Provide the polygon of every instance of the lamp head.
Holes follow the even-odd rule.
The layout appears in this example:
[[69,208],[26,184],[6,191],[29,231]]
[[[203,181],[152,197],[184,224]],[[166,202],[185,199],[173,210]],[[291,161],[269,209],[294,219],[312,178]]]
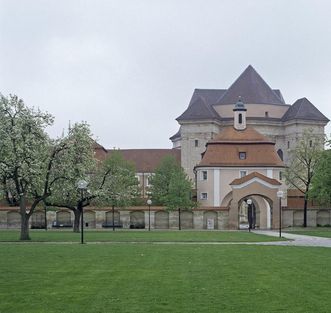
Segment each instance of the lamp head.
[[279,198],[283,198],[284,194],[285,193],[281,190],[280,189],[277,193],[277,197]]
[[77,187],[79,190],[83,190],[87,189],[88,184],[87,181],[83,180],[79,180],[77,183]]

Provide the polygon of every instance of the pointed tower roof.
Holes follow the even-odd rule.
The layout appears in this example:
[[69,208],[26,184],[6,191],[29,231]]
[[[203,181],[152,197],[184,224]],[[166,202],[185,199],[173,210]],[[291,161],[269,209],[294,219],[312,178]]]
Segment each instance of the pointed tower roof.
[[330,120],[322,114],[307,98],[301,98],[296,101],[287,111],[282,118],[283,121],[287,121],[296,119],[311,120],[320,121],[324,121],[328,122]]
[[200,96],[198,96],[195,101],[191,103],[187,109],[176,119],[177,121],[192,120],[206,120],[215,119],[219,120],[220,117],[214,109],[206,103],[206,101]]
[[223,95],[219,99],[216,104],[232,104],[236,103],[240,95],[245,103],[254,104],[277,104],[281,105],[285,104],[283,99],[279,96],[277,92],[273,91],[269,86],[256,71],[250,64],[245,70]]

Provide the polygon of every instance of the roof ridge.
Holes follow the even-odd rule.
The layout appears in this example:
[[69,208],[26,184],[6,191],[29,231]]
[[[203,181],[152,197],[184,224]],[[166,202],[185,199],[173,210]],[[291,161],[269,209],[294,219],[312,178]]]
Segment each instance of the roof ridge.
[[283,122],[296,119],[310,120],[325,121],[329,121],[329,119],[320,112],[306,97],[302,97],[302,98],[297,99],[289,108],[285,113],[282,118]]
[[219,120],[220,118],[219,114],[214,109],[214,108],[207,104],[207,102],[204,97],[200,96],[202,95],[197,95],[195,99],[183,113],[176,119],[177,121],[184,120],[196,120],[215,119]]
[[275,92],[255,69],[252,65],[249,65],[230,86],[222,96],[218,99],[216,104],[220,104],[235,103],[235,99],[237,99],[239,95],[244,99],[245,103],[264,104],[285,104],[283,99]]

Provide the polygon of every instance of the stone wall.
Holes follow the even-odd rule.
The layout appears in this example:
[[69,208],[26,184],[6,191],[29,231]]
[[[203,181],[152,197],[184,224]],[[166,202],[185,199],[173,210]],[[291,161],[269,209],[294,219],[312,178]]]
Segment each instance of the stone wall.
[[[308,208],[307,213],[307,227],[327,226],[331,226],[331,208]],[[303,226],[303,209],[293,208],[284,208],[282,212],[282,223],[283,227],[289,227],[296,226],[298,227]]]
[[[152,207],[150,213],[147,207],[133,207],[114,211],[119,217],[119,222],[124,229],[129,229],[134,220],[133,216],[138,212],[142,212],[140,225],[147,230],[150,222],[150,229],[178,229],[178,222],[179,220],[178,211],[167,211],[160,207]],[[230,228],[229,223],[229,211],[226,209],[219,210],[207,209],[197,209],[190,211],[181,211],[181,221],[182,229],[194,229],[198,230],[207,229],[211,229],[226,230]],[[85,219],[85,229],[100,229],[104,228],[106,224],[112,221],[112,213],[111,208],[96,209],[90,208],[84,211],[88,220]],[[331,208],[308,208],[308,226],[313,227],[331,225]],[[4,229],[15,228],[20,228],[20,220],[17,208],[0,209],[0,228]],[[296,208],[283,208],[282,213],[282,222],[283,228],[294,226],[302,226],[303,222],[303,210]],[[67,210],[61,210],[57,211],[47,211],[47,228],[53,228],[54,222],[58,221],[58,214]],[[72,224],[74,219],[74,215],[71,211],[67,211],[70,215]],[[44,228],[44,224],[41,224],[39,228]],[[32,225],[32,217],[29,224]],[[160,212],[164,212],[164,214],[157,214]],[[109,228],[113,225],[108,224]]]

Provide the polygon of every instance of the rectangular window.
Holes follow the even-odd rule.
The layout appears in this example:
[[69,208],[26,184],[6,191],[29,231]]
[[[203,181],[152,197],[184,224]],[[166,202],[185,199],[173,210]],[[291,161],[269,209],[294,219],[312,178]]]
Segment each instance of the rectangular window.
[[207,171],[202,171],[202,174],[201,179],[203,180],[207,180],[208,176]]
[[266,111],[265,113],[265,117],[268,118],[269,117],[269,113]]
[[287,143],[287,147],[289,150],[290,146],[290,141],[288,141]]
[[282,175],[283,177],[282,172],[281,170],[279,173],[279,180],[282,180],[283,179]]
[[240,173],[240,178],[241,178],[247,175],[247,171],[243,170],[241,170]]
[[197,139],[195,139],[194,143],[195,147],[198,147],[199,143]]
[[146,186],[150,186],[151,184],[151,182],[152,176],[147,176],[146,179]]
[[239,159],[242,160],[246,159],[246,152],[239,152]]
[[208,196],[207,193],[203,192],[202,194],[201,192],[200,199],[203,200],[207,200]]

